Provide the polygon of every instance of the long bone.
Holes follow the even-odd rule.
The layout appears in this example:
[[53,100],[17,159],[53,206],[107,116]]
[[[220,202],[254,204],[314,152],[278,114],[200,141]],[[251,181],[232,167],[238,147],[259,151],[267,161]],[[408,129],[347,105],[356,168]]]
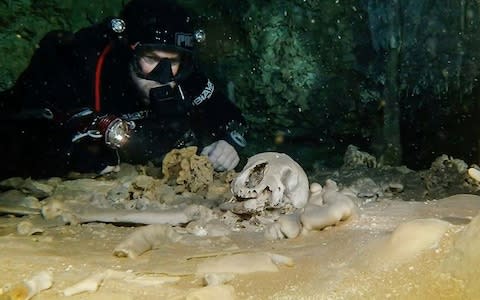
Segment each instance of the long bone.
[[123,209],[116,209],[94,208],[80,209],[76,211],[70,208],[59,201],[51,201],[42,208],[42,214],[45,219],[52,219],[61,216],[65,223],[77,224],[94,222],[113,223],[157,224],[166,224],[175,225],[186,224],[194,220],[207,216],[210,212],[209,208],[199,205],[190,205],[184,208],[177,208],[165,210],[153,211],[138,211]]

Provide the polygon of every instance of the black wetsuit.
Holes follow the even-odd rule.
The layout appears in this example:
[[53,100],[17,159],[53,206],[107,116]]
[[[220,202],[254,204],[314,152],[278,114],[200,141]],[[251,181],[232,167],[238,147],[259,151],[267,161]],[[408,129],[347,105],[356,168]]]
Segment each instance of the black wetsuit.
[[[173,148],[193,144],[200,146],[223,138],[236,146],[229,138],[230,125],[243,126],[245,122],[238,108],[215,89],[209,97],[202,97],[209,81],[202,73],[195,69],[191,75],[180,83],[184,97],[183,101],[177,90],[174,99],[145,104],[131,79],[130,64],[133,55],[128,45],[116,36],[112,36],[105,22],[79,31],[74,34],[62,31],[51,32],[43,38],[28,67],[21,75],[13,88],[0,94],[0,132],[2,140],[0,158],[0,177],[21,176],[44,176],[63,175],[68,171],[97,172],[108,165],[116,165],[119,156],[122,162],[141,163],[152,161],[159,163],[163,155]],[[78,131],[78,120],[71,122],[71,116],[85,108],[95,109],[97,105],[97,114],[111,114],[137,123],[129,142],[117,152],[104,144],[102,139],[85,138],[78,142],[72,142],[72,138]],[[96,103],[96,92],[100,101]]]

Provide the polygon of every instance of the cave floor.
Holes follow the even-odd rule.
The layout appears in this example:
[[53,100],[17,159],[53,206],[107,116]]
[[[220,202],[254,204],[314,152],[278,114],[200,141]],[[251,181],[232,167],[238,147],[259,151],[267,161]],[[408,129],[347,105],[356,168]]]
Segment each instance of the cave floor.
[[[474,298],[478,291],[465,291],[465,285],[454,278],[441,273],[441,264],[453,246],[455,237],[478,214],[480,207],[480,197],[472,195],[457,195],[444,199],[427,202],[414,202],[383,200],[365,205],[358,216],[354,219],[322,231],[311,232],[292,240],[266,241],[261,232],[235,232],[225,237],[194,237],[187,243],[166,243],[134,259],[116,257],[112,254],[114,247],[136,228],[96,223],[71,226],[54,226],[41,220],[40,216],[32,217],[0,217],[0,286],[20,282],[40,271],[49,271],[53,276],[53,287],[39,293],[33,299],[64,299],[63,290],[90,276],[109,270],[114,270],[123,275],[104,279],[96,291],[82,293],[68,297],[72,299],[224,299],[228,298],[237,299],[379,299],[393,298],[410,299],[443,299]],[[381,249],[374,246],[376,242],[386,238],[399,224],[422,218],[437,218],[452,223],[455,229],[434,249],[429,249],[389,268],[387,260],[384,264],[368,264],[369,259],[376,257],[388,257],[388,253],[381,253]],[[293,266],[279,265],[277,272],[257,272],[237,275],[223,285],[204,287],[203,278],[196,274],[197,265],[208,258],[225,256],[237,253],[261,253],[265,252],[279,254],[292,258]],[[29,218],[44,228],[44,233],[23,237],[16,232],[18,222]]]

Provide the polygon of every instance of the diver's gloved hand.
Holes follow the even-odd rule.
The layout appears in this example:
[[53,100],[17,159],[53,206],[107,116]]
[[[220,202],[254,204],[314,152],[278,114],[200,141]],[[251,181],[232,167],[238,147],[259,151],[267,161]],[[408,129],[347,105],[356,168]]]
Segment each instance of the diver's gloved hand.
[[207,156],[216,171],[227,171],[232,170],[236,167],[239,162],[239,157],[237,152],[233,146],[228,143],[224,140],[220,140],[207,146],[201,151],[201,155]]

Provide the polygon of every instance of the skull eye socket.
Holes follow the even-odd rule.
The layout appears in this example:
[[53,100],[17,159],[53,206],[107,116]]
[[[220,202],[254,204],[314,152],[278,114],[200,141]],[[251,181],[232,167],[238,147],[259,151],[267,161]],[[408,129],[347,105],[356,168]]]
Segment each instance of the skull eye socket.
[[253,188],[257,186],[263,179],[264,178],[264,174],[267,163],[268,162],[264,162],[264,163],[257,164],[252,170],[246,182],[246,186],[249,188]]

